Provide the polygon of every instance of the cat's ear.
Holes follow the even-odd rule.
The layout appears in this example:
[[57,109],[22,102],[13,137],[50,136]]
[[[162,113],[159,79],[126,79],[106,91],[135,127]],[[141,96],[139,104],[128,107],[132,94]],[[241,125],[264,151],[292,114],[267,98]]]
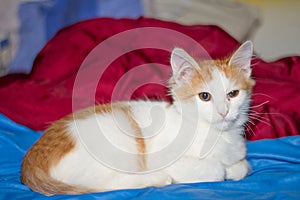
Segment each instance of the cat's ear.
[[229,61],[229,65],[233,65],[238,67],[244,72],[247,77],[250,77],[251,73],[251,61],[253,53],[253,45],[251,41],[247,41],[244,43],[234,52]]
[[197,70],[198,66],[197,62],[184,50],[180,48],[175,48],[172,52],[170,61],[173,73],[173,77],[176,83],[180,83],[187,82],[192,78],[193,73]]

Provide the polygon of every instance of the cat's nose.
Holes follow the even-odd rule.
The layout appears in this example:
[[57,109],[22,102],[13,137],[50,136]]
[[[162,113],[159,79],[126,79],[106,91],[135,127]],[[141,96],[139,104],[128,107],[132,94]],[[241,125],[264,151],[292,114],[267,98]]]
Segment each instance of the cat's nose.
[[226,104],[218,103],[217,107],[216,108],[218,114],[219,114],[224,120],[227,115],[229,111],[229,109],[227,105]]
[[224,120],[228,113],[228,110],[223,110],[225,111],[220,111],[222,112],[218,111],[218,112],[220,116],[221,116]]

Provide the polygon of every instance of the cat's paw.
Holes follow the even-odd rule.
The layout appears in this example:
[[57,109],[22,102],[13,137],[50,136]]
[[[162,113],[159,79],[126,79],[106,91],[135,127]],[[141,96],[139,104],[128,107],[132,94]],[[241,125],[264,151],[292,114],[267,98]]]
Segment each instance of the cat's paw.
[[250,166],[247,161],[248,160],[244,159],[240,161],[239,162],[232,165],[226,168],[226,179],[234,180],[237,181],[242,179],[245,178],[248,174],[250,170]]
[[224,165],[220,162],[213,160],[209,160],[205,161],[203,160],[200,164],[197,171],[198,171],[197,175],[200,182],[211,182],[220,181],[224,181],[225,177],[225,169]]
[[166,174],[162,173],[159,174],[155,176],[157,181],[155,181],[157,182],[152,185],[156,186],[162,186],[172,184],[173,180],[172,177]]
[[167,185],[172,184],[173,180],[172,177],[165,173],[159,172],[158,172],[151,174],[151,173],[146,175],[144,179],[145,184],[146,182],[145,186],[156,186],[158,187]]
[[225,169],[224,165],[220,162],[212,159],[204,159],[200,160],[196,158],[188,157],[183,157],[174,165],[171,167],[167,169],[167,171],[172,177],[175,183],[185,183],[206,182],[223,181],[225,178]]

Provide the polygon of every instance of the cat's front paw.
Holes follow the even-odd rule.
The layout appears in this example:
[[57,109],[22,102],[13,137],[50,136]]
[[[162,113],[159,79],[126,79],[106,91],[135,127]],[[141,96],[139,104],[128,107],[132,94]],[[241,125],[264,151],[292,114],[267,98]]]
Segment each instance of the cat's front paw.
[[224,165],[220,162],[215,160],[210,159],[206,159],[200,160],[198,158],[188,157],[183,157],[178,161],[174,165],[167,169],[168,173],[172,176],[174,182],[177,183],[187,183],[202,182],[206,182],[223,181],[225,178],[225,169]]
[[220,181],[224,181],[225,177],[225,169],[224,165],[220,162],[212,160],[206,160],[208,161],[201,162],[198,168],[197,173],[198,171],[197,176],[200,182],[211,182]]
[[154,172],[156,173],[145,175],[148,177],[143,179],[145,179],[144,182],[147,183],[145,186],[156,186],[158,187],[167,185],[172,184],[173,180],[172,177],[165,173],[159,172]]
[[246,177],[248,174],[250,170],[250,166],[246,159],[244,159],[226,168],[226,179],[234,180],[237,181],[242,179]]
[[156,184],[152,184],[155,186],[163,186],[167,185],[172,184],[173,180],[172,177],[167,174],[165,174],[161,173],[160,175],[156,176],[157,178],[156,177],[157,181]]

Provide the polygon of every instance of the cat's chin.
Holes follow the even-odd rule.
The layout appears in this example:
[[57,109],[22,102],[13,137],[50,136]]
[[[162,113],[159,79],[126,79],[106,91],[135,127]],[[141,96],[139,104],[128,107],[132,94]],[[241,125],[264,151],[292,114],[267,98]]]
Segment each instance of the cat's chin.
[[219,123],[215,125],[215,128],[221,131],[226,131],[230,129],[232,123],[224,122],[220,123]]
[[224,120],[220,120],[213,123],[212,124],[215,128],[221,131],[226,131],[233,128],[234,127],[235,127],[237,121],[233,119],[228,119]]

